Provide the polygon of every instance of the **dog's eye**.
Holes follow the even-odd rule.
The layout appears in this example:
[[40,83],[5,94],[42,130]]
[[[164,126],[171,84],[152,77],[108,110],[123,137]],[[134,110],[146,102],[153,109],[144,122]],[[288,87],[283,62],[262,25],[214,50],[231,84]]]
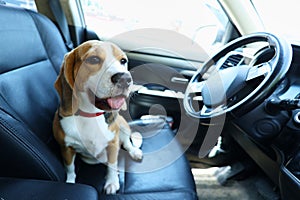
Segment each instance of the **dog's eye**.
[[99,57],[95,56],[91,56],[89,57],[84,61],[90,64],[98,64],[102,61],[101,60]]
[[124,65],[127,63],[127,59],[126,58],[122,58],[120,61],[121,64]]

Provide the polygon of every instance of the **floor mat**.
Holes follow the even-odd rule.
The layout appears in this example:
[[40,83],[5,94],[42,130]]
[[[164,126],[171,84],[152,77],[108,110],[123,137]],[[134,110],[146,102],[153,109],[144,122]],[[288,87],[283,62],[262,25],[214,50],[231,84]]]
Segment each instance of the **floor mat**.
[[223,169],[216,167],[204,169],[199,169],[193,168],[192,170],[197,188],[197,192],[199,200],[221,200],[219,199],[226,200],[277,200],[280,199],[272,187],[266,186],[265,182],[261,178],[256,175],[254,175],[244,180],[230,180],[225,183],[217,179]]

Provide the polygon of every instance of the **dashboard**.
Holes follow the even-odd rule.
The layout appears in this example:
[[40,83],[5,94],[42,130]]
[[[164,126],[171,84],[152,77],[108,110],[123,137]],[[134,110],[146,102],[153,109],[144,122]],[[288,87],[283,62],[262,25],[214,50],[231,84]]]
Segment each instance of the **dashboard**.
[[[253,143],[267,155],[271,159],[267,168],[271,171],[275,171],[278,165],[282,166],[281,170],[292,184],[297,185],[300,179],[299,153],[300,147],[300,85],[300,46],[293,45],[293,57],[291,65],[288,72],[284,78],[276,87],[273,93],[259,105],[255,108],[241,117],[235,119],[231,122],[236,128],[246,136],[250,138]],[[259,161],[259,154],[252,156]],[[273,160],[274,161],[278,164],[272,164]]]

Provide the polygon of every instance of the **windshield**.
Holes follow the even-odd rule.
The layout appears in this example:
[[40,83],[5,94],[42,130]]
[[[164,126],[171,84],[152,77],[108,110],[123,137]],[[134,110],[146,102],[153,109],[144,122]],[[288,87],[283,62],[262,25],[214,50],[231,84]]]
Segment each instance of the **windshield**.
[[[110,40],[131,31],[140,30],[153,30],[167,30],[179,34],[188,38],[194,43],[199,45],[204,48],[206,52],[210,52],[222,45],[222,38],[228,22],[227,17],[216,0],[157,0],[126,0],[122,1],[116,0],[81,0],[83,10],[85,17],[85,21],[88,28],[95,31],[102,40]],[[160,44],[163,37],[161,35],[151,34],[147,36],[139,37],[139,40],[130,41],[126,38],[127,43],[133,43],[142,42],[146,40],[151,42],[151,45],[156,45],[157,41]]]
[[300,42],[300,24],[299,15],[300,9],[299,4],[299,0],[287,0],[283,1],[265,0],[252,0],[253,3],[264,24],[267,31],[278,34],[282,35],[291,41],[295,41]]

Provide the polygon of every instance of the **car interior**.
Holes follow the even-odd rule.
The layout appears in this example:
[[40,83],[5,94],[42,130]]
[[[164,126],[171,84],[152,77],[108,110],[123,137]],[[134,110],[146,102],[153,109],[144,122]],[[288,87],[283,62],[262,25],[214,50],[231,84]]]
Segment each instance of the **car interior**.
[[[52,126],[54,115],[59,105],[59,97],[54,87],[54,83],[59,73],[65,55],[74,48],[88,40],[102,40],[99,34],[85,25],[83,10],[85,1],[36,0],[34,1],[0,1],[0,160],[0,199],[164,199],[168,200],[181,199],[201,199],[192,169],[230,166],[218,178],[223,185],[230,180],[242,180],[250,178],[254,172],[259,172],[268,186],[257,188],[263,199],[300,199],[300,84],[299,80],[300,72],[300,43],[294,43],[279,35],[258,29],[259,25],[248,22],[255,18],[249,10],[254,9],[251,1],[221,0],[217,1],[228,16],[225,29],[217,34],[216,40],[223,45],[206,54],[201,46],[196,45],[177,33],[161,29],[141,29],[118,35],[110,40],[121,47],[127,54],[129,61],[129,69],[135,84],[127,101],[127,111],[119,111],[129,123],[132,129],[141,133],[143,137],[142,149],[144,156],[141,162],[133,161],[125,150],[119,153],[119,166],[120,190],[115,194],[106,195],[103,190],[107,168],[105,164],[90,165],[83,162],[80,158],[76,158],[76,172],[77,176],[75,184],[66,183],[66,175],[59,147],[53,136]],[[12,5],[16,2],[34,3],[36,10]],[[238,17],[237,11],[247,5],[248,12],[243,19]],[[250,25],[243,29],[242,20]]]

